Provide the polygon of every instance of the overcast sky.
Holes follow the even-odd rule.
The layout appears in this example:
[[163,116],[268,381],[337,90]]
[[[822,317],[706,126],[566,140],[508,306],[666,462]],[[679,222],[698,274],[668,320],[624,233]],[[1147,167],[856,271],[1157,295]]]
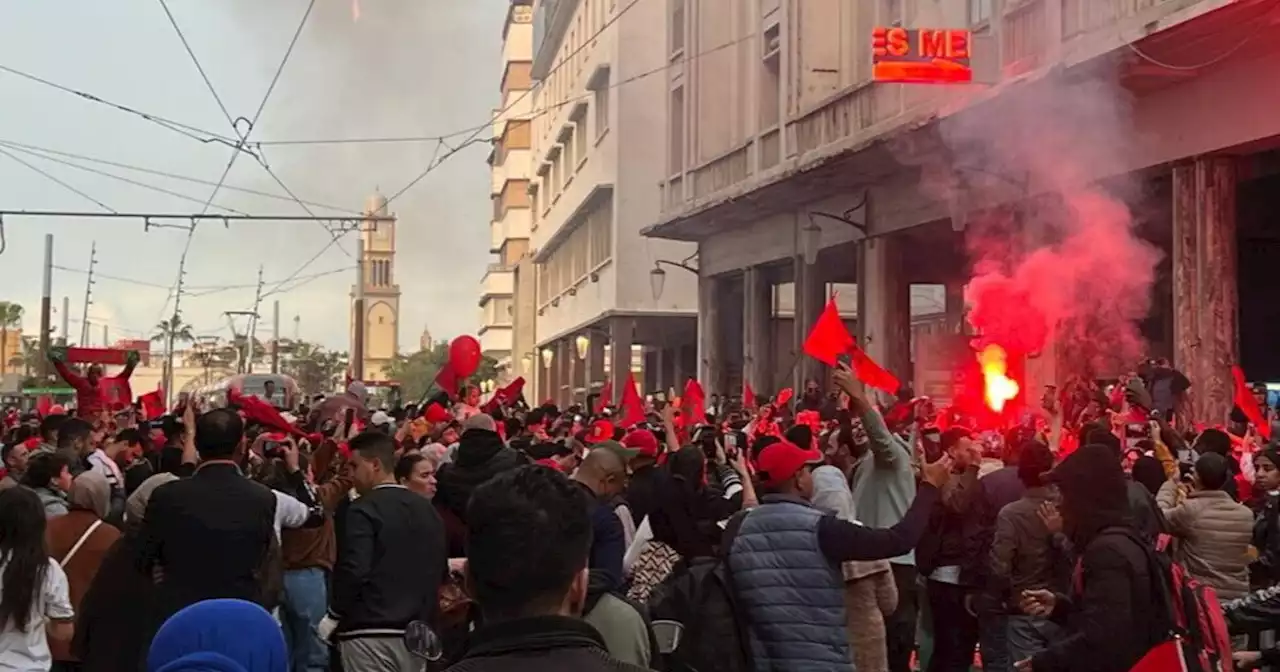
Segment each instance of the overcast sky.
[[[506,0],[358,0],[315,0],[315,6],[250,141],[437,136],[483,125],[498,102],[500,43]],[[159,0],[0,0],[0,64],[106,100],[228,137],[232,130],[171,25]],[[72,162],[189,196],[186,200],[52,162],[15,149],[12,142],[217,182],[233,150],[224,144],[199,142],[140,118],[9,73],[0,71],[0,148],[49,173],[111,209],[124,212],[199,213],[213,187],[62,157]],[[72,333],[78,335],[91,244],[96,241],[99,264],[89,322],[110,324],[111,338],[148,336],[173,307],[167,299],[187,233],[174,228],[144,232],[141,221],[8,217],[3,220],[7,248],[0,257],[0,300],[18,301],[27,308],[26,329],[37,331],[44,233],[55,235],[55,265],[75,270],[55,270],[53,294],[57,311],[64,295],[71,298]],[[424,325],[438,338],[472,332],[478,327],[477,286],[485,265],[490,212],[485,142],[459,151],[391,206],[399,218],[397,280],[402,289],[400,336],[401,350],[415,350]],[[267,281],[284,280],[332,242],[319,223],[248,222],[197,226],[190,249],[181,314],[201,334],[228,336],[223,310],[249,310],[255,295],[251,286],[212,292],[206,288],[253,284],[261,264]],[[253,118],[309,0],[165,0],[232,117]],[[298,198],[355,211],[376,187],[389,197],[424,170],[437,146],[433,142],[263,147],[266,163]],[[291,337],[299,315],[301,338],[348,350],[348,295],[354,271],[355,234],[349,234],[300,272],[299,279],[334,270],[280,295],[282,336]],[[0,153],[0,209],[99,211],[103,207]],[[252,156],[240,155],[225,184],[284,196],[278,200],[223,188],[214,203],[253,214],[305,215]],[[269,338],[270,298],[259,334]],[[101,341],[101,326],[94,326],[93,343]],[[338,212],[313,206],[318,215]]]

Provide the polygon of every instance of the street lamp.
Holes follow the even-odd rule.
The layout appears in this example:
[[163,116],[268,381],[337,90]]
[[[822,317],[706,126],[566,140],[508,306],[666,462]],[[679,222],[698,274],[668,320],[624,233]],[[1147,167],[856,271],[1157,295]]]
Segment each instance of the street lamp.
[[541,357],[544,368],[550,368],[554,357],[554,351],[549,348],[543,348],[541,351]]
[[814,265],[817,261],[820,248],[822,230],[820,226],[811,221],[808,226],[803,228],[802,248],[804,263],[807,265]]
[[575,342],[576,351],[579,359],[584,360],[586,359],[590,345],[590,338],[584,334],[581,334],[576,337]]
[[697,275],[699,272],[698,268],[690,265],[689,262],[695,258],[697,253],[688,257],[680,262],[676,262],[665,260],[655,260],[654,267],[650,272],[650,281],[652,294],[655,301],[659,301],[665,287],[666,273],[662,266],[665,265],[676,267]]
[[650,272],[650,280],[652,295],[655,301],[660,300],[665,285],[666,273],[662,268],[655,263],[655,267]]

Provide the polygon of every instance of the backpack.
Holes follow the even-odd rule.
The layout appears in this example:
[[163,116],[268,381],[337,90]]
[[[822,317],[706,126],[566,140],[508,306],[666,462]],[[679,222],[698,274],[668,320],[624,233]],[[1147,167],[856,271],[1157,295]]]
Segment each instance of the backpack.
[[714,558],[696,558],[678,563],[670,575],[652,590],[647,604],[651,620],[656,630],[664,623],[677,623],[683,627],[671,651],[663,650],[665,666],[669,672],[745,672],[751,669],[748,642],[728,569],[724,561]]
[[[1230,672],[1234,669],[1229,631],[1223,609],[1213,588],[1194,579],[1169,553],[1170,536],[1161,534],[1154,549],[1146,544],[1139,544],[1146,554],[1153,583],[1153,593],[1169,619],[1169,630],[1165,640],[1155,645],[1131,668],[1130,672]],[[1079,560],[1075,577],[1077,591],[1082,574]]]

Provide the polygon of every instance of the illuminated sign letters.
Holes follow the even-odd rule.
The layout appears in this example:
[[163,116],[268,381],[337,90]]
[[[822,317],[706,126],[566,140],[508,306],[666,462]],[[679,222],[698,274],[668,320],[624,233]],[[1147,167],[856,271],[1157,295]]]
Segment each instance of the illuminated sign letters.
[[968,83],[974,81],[970,64],[970,31],[961,29],[908,29],[900,27],[878,27],[873,30],[872,43],[873,80],[877,82],[914,83]]

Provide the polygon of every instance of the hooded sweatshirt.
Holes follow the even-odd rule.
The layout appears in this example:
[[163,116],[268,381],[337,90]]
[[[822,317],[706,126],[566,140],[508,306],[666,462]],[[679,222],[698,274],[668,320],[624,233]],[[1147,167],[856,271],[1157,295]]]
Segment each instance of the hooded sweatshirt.
[[1169,630],[1168,614],[1155,606],[1161,599],[1154,593],[1151,567],[1153,550],[1146,547],[1146,542],[1132,525],[1126,478],[1113,448],[1091,443],[1070,454],[1052,473],[1052,480],[1058,484],[1065,531],[1081,554],[1071,595],[1058,597],[1052,618],[1066,621],[1068,635],[1033,657],[1034,671],[1099,672],[1130,669],[1149,649],[1164,639]]
[[[869,450],[861,457],[855,467],[851,482],[851,492],[854,506],[853,513],[863,524],[873,528],[889,528],[900,522],[915,498],[917,489],[910,445],[889,431],[880,413],[872,408],[860,417],[870,443]],[[914,552],[889,560],[896,564],[915,565],[915,557]]]
[[435,501],[450,510],[465,522],[467,504],[472,493],[477,487],[499,473],[521,466],[527,462],[517,451],[506,446],[496,431],[470,429],[462,434],[453,463],[442,466],[437,475],[438,485]]

